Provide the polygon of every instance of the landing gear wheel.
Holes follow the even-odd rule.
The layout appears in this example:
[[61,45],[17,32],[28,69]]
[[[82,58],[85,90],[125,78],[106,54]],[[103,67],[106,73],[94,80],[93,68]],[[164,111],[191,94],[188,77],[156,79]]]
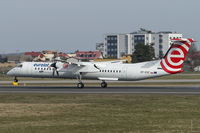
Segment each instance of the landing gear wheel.
[[78,83],[77,86],[79,88],[84,88],[84,84],[82,83]]
[[18,82],[18,80],[16,76],[14,79],[14,82]]
[[106,82],[102,82],[101,85],[102,88],[106,88],[107,87],[107,83]]
[[15,77],[13,83],[14,86],[18,86],[18,81],[17,77]]

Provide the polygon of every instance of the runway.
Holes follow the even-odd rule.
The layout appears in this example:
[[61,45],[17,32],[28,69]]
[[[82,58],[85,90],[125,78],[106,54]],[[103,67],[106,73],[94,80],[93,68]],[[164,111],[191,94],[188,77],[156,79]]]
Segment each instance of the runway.
[[159,86],[159,87],[154,86],[148,87],[110,87],[106,88],[94,87],[86,87],[82,89],[79,89],[75,87],[68,87],[62,86],[56,87],[46,86],[48,87],[33,86],[35,87],[20,86],[16,87],[12,86],[4,86],[6,87],[1,86],[0,89],[0,93],[57,93],[64,94],[62,93],[75,94],[179,94],[196,95],[200,95],[200,86],[185,87],[177,86],[171,86],[163,87]]
[[[200,79],[169,79],[167,80],[147,80],[131,81],[106,81],[109,83],[117,83],[115,82],[124,83],[162,83],[160,82],[165,83],[189,83],[187,82],[194,83],[199,83],[200,81]],[[20,81],[18,82],[22,84],[27,83],[37,84],[35,83],[41,84],[46,83],[44,84],[53,83],[57,84],[62,83],[70,83],[75,84],[79,81],[75,80],[32,80],[28,81]],[[99,80],[82,80],[84,84],[85,83],[101,83],[101,81]],[[0,85],[5,84],[12,84],[13,81],[0,81]]]

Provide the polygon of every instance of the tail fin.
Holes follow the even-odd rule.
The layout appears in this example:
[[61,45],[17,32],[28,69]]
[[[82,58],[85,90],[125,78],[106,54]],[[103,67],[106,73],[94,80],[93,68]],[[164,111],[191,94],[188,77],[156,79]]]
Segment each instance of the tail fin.
[[193,41],[194,43],[193,39],[187,38],[189,39],[174,39],[172,40],[173,42],[171,46],[164,57],[161,61],[160,63],[164,71],[166,71],[166,72],[171,74],[178,73],[183,71],[182,68],[182,66],[184,62],[186,56],[189,50],[190,46],[192,43]]

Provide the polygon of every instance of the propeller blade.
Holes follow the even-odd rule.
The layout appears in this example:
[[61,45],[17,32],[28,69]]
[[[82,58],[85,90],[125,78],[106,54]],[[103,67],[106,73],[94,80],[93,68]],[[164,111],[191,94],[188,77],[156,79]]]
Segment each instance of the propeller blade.
[[56,63],[53,63],[49,66],[56,68]]
[[53,67],[53,74],[52,74],[54,78],[55,74],[55,70],[58,77],[59,76],[59,72],[57,70],[56,62],[53,63],[49,66]]
[[56,69],[57,76],[59,76],[59,73]]
[[52,76],[54,77],[55,73],[55,68],[53,68],[53,72]]

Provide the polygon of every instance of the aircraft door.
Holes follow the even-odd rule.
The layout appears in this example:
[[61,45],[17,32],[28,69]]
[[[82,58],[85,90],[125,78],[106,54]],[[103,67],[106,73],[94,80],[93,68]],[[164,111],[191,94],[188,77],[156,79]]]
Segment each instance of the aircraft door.
[[121,72],[121,76],[120,74],[121,78],[119,78],[123,80],[127,79],[127,71],[126,67],[122,67]]

